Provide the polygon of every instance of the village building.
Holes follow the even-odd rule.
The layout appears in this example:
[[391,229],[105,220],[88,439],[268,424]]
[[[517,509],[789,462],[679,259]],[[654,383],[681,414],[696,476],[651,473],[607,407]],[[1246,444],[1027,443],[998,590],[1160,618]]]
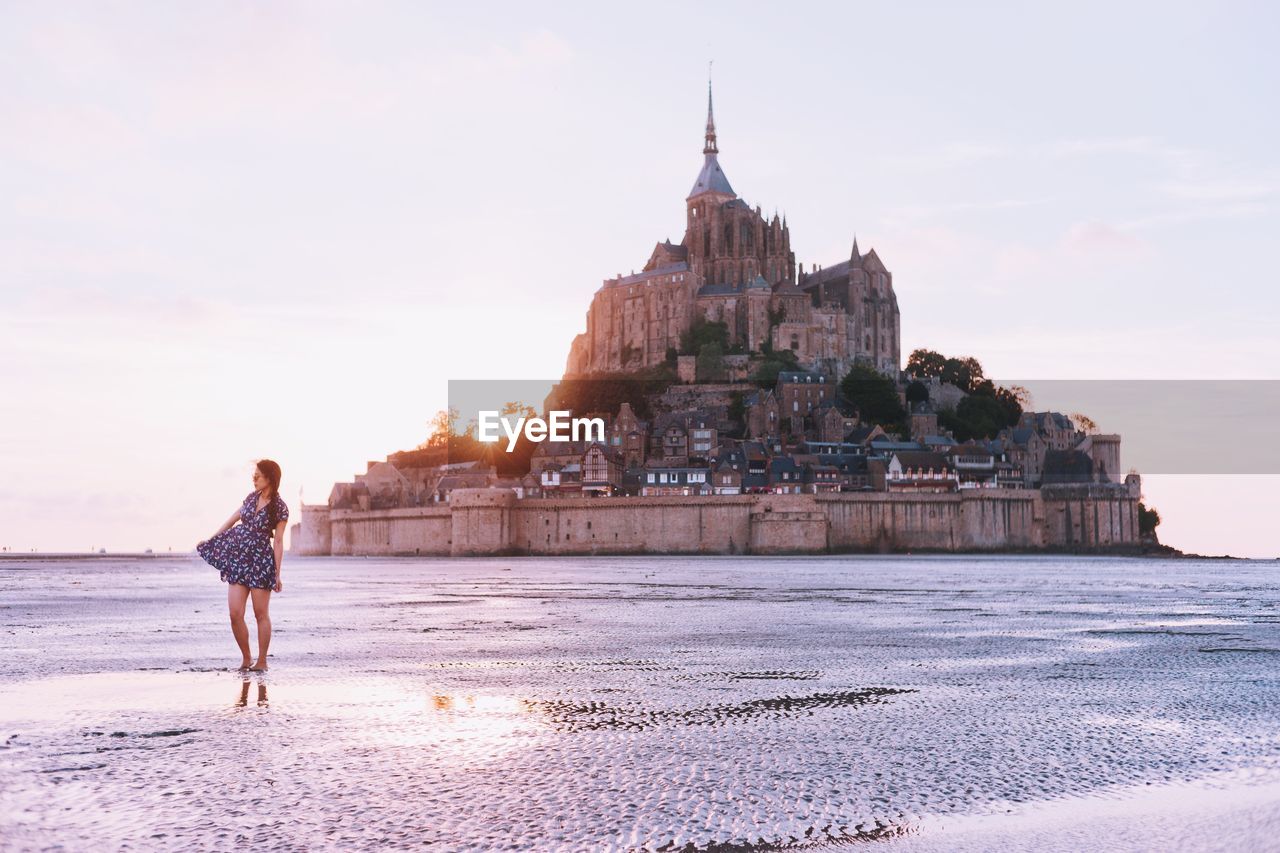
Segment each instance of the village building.
[[622,484],[623,465],[621,455],[611,447],[600,443],[593,443],[584,453],[580,466],[581,474],[581,491],[584,495],[601,496],[612,496],[620,492]]
[[885,472],[886,490],[890,492],[912,492],[943,493],[957,490],[959,484],[955,469],[945,456],[939,453],[917,450],[900,450],[890,453]]
[[645,469],[641,475],[639,495],[644,497],[657,496],[685,496],[711,494],[713,486],[709,481],[709,470],[704,467],[654,467]]

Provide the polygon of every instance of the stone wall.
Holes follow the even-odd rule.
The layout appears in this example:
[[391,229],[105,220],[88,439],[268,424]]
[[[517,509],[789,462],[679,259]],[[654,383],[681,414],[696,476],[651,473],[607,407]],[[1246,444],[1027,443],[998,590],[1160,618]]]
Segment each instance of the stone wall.
[[1088,550],[1094,548],[1127,545],[1137,542],[1139,538],[1137,500],[1126,487],[1109,484],[1066,484],[1047,486],[1041,490],[1045,506],[1047,538],[1058,547],[1069,550]]
[[970,490],[949,494],[851,493],[845,494],[622,498],[547,498],[519,500],[506,489],[461,489],[453,491],[449,505],[367,512],[304,507],[301,523],[293,528],[292,551],[301,554],[365,555],[431,555],[756,554],[863,552],[1048,550],[1053,551],[1121,550],[1138,545],[1137,500],[1125,487],[1094,484],[1030,490]]
[[384,555],[425,555],[445,556],[452,554],[452,510],[447,506],[366,511],[352,510],[333,510],[329,511],[331,555],[379,556]]

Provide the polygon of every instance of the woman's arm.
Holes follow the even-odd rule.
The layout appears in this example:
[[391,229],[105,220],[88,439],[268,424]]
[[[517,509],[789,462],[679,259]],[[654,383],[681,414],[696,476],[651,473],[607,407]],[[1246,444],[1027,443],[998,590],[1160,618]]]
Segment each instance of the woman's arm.
[[210,538],[213,538],[228,530],[241,520],[240,510],[238,508]]
[[283,540],[287,522],[282,520],[277,524],[273,539],[274,555],[276,570],[276,580],[274,588],[276,592],[281,592],[283,587],[282,578]]

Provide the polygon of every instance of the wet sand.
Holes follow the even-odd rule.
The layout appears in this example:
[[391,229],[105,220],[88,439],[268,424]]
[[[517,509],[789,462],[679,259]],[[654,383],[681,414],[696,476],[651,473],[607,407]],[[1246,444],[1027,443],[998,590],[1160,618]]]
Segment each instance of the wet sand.
[[289,559],[285,593],[274,597],[271,672],[238,674],[218,575],[197,559],[3,562],[0,573],[0,849],[229,848],[252,842],[280,849],[437,845],[443,849],[817,849],[868,842],[888,850],[1084,849],[1275,850],[1280,831],[1280,585],[1273,562],[1001,557],[777,559],[443,560]]

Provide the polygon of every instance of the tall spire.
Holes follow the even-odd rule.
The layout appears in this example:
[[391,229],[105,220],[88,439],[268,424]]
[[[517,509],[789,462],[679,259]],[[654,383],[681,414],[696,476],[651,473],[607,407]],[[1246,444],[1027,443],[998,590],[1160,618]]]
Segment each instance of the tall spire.
[[712,87],[709,64],[708,87],[708,113],[703,154],[717,154],[718,150],[716,136],[713,113],[712,96]]
[[709,68],[708,85],[708,111],[704,150],[704,164],[687,199],[692,199],[706,193],[713,193],[734,198],[736,195],[724,174],[717,160],[718,151],[712,104],[712,92]]

